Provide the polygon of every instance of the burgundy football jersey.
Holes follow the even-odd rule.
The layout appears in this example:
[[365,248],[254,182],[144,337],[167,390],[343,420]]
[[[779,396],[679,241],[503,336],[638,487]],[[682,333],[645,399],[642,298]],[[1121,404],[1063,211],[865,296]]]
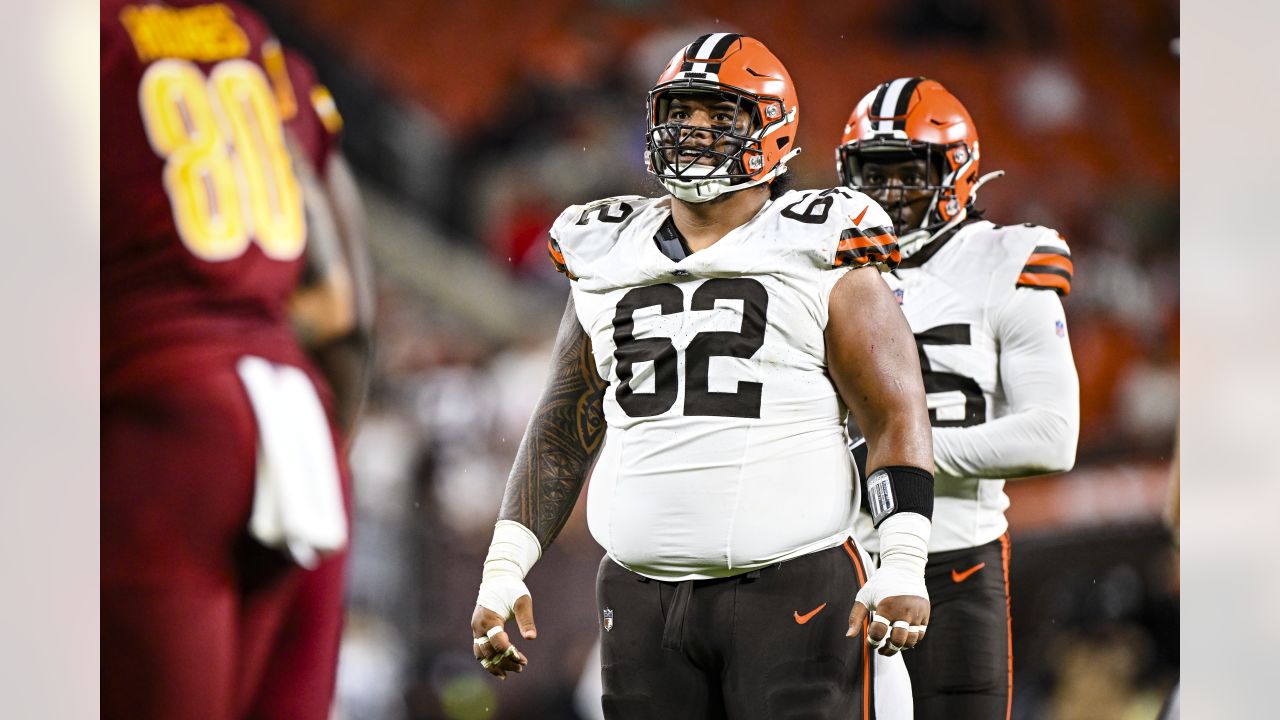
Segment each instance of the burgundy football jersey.
[[173,346],[206,345],[260,353],[294,343],[285,306],[302,270],[306,236],[303,195],[287,145],[292,141],[316,170],[322,171],[340,121],[306,61],[285,52],[262,19],[239,3],[160,2],[103,0],[101,18],[101,202],[102,360],[104,391],[111,385],[111,374],[142,354]]

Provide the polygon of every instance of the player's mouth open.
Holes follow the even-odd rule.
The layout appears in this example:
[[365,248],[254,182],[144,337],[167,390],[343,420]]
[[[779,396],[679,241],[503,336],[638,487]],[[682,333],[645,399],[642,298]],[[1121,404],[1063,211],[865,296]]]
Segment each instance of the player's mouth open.
[[681,149],[679,155],[681,160],[687,162],[692,161],[696,164],[717,165],[716,161],[702,149]]

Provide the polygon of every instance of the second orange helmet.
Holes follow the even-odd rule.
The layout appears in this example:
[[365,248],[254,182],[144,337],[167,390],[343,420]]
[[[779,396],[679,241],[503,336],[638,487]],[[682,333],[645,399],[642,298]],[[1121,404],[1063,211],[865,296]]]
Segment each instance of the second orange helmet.
[[898,78],[881,84],[862,99],[851,114],[836,152],[837,171],[842,183],[856,188],[862,156],[877,153],[907,152],[928,158],[939,169],[940,183],[928,188],[936,192],[928,217],[924,221],[926,225],[950,222],[966,212],[978,180],[980,149],[977,130],[965,106],[939,82],[922,77]]

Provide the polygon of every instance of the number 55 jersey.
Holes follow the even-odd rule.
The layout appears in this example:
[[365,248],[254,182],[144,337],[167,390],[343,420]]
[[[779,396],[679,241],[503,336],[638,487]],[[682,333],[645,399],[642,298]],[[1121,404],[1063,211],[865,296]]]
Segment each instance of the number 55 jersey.
[[[1074,462],[1079,420],[1078,383],[1060,296],[1069,294],[1073,268],[1067,242],[1054,230],[1032,225],[999,226],[985,220],[971,221],[906,258],[893,273],[884,275],[915,335],[933,432],[936,473],[931,553],[975,547],[994,541],[1007,530],[1005,480],[1068,470]],[[870,552],[879,549],[869,514],[859,513],[857,537]]]
[[790,192],[764,206],[754,218],[697,253],[663,252],[663,243],[680,245],[671,216],[671,200],[627,196],[569,208],[554,222],[549,243],[553,261],[570,279],[579,322],[590,337],[597,371],[609,384],[603,401],[607,430],[604,447],[594,469],[588,500],[588,521],[593,535],[615,561],[634,572],[665,581],[731,576],[837,545],[848,537],[857,505],[857,490],[842,423],[846,412],[827,373],[825,339],[829,295],[837,280],[853,267],[896,264],[899,255],[886,213],[865,195],[844,188],[824,191]]

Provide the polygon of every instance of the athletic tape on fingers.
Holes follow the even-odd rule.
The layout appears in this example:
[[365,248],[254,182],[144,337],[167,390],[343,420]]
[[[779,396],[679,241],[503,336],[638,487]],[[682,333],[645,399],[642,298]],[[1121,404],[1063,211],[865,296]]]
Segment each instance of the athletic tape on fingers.
[[868,644],[873,648],[879,648],[885,644],[889,639],[891,626],[891,621],[877,613],[873,612],[870,624],[880,623],[884,625],[886,630],[884,636],[877,640],[872,638],[868,628],[866,635]]

